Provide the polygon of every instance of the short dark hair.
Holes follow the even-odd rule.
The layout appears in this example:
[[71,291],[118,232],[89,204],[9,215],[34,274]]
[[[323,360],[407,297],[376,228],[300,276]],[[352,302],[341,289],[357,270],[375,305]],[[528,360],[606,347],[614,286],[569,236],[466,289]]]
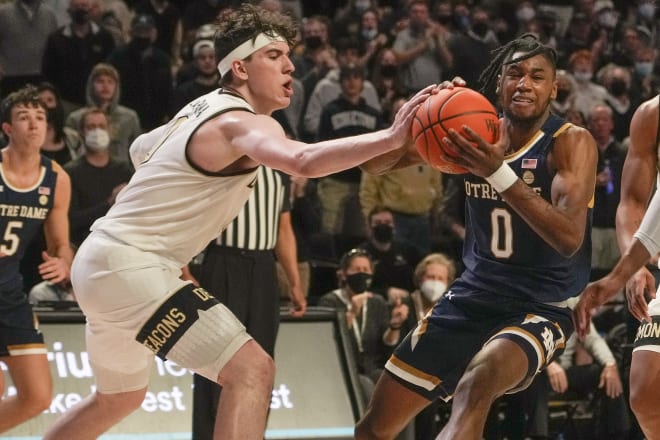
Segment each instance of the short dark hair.
[[[293,46],[297,31],[294,21],[290,16],[282,13],[274,12],[246,3],[239,8],[224,15],[218,23],[214,41],[216,60],[220,61],[241,44],[250,39],[254,41],[259,34],[263,33],[271,37],[278,35],[286,40],[289,46]],[[223,77],[222,83],[227,84]]]
[[4,99],[0,105],[0,116],[2,122],[11,122],[11,115],[13,108],[19,105],[24,105],[28,107],[41,107],[45,112],[46,108],[40,99],[37,87],[31,84],[29,84],[10,94]]

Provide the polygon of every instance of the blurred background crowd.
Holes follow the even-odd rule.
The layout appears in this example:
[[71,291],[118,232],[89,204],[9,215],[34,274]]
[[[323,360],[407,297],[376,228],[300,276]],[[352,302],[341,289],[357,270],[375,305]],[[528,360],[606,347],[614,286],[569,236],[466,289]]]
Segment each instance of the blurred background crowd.
[[[460,76],[472,87],[479,90],[478,77],[491,58],[491,50],[524,33],[533,33],[558,52],[558,92],[551,110],[592,132],[600,151],[594,214],[592,280],[606,273],[619,258],[614,229],[630,120],[637,106],[660,92],[660,16],[655,0],[339,0],[261,0],[261,7],[291,13],[299,23],[299,38],[291,53],[295,92],[290,107],[274,114],[290,137],[310,142],[369,132],[386,126],[408,96],[427,85]],[[0,2],[0,98],[28,83],[36,85],[48,109],[48,134],[42,153],[64,165],[72,180],[72,201],[69,214],[72,245],[80,245],[93,221],[105,213],[133,172],[128,156],[129,145],[140,134],[168,121],[188,102],[219,87],[213,43],[215,21],[242,2],[213,0],[11,0]],[[365,382],[381,368],[395,341],[383,342],[388,326],[414,326],[461,271],[460,259],[463,235],[463,184],[461,176],[444,175],[424,164],[376,176],[364,174],[357,168],[317,179],[287,178],[284,208],[295,240],[287,239],[286,246],[295,246],[302,291],[309,303],[342,308],[354,316],[369,299],[376,324],[371,335],[355,335]],[[560,368],[567,371],[576,366],[595,365],[595,377],[612,380],[612,363],[625,391],[631,332],[624,305],[620,301],[605,308],[594,318],[594,333],[603,337],[595,346],[579,346]],[[610,405],[598,397],[597,383],[583,390],[535,388],[534,393],[555,396],[574,390],[573,406],[560,406],[565,424],[577,432],[576,414],[589,413],[593,429],[574,438],[637,438],[633,420],[628,420],[628,405]],[[73,299],[70,287],[43,285],[36,270],[44,243],[36,242],[22,264],[25,287],[34,301]],[[531,428],[528,400],[516,429],[516,417],[496,407],[491,438],[550,438],[556,426]],[[442,423],[441,404],[420,417],[416,438],[424,439]],[[280,268],[279,280],[283,301],[291,288],[286,268]],[[599,424],[624,417],[623,426],[604,428]],[[191,272],[203,264],[203,255],[190,263]],[[400,304],[407,304],[408,325],[401,312]],[[547,401],[540,419],[550,420]]]

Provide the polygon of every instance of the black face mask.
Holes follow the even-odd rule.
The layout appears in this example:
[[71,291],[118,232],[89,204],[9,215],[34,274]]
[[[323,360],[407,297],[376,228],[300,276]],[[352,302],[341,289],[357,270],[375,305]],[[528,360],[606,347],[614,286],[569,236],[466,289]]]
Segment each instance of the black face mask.
[[372,233],[375,239],[379,242],[384,243],[388,243],[392,241],[393,237],[393,227],[390,225],[381,223],[376,225],[372,229]]
[[612,95],[616,96],[620,96],[625,94],[629,91],[628,90],[627,86],[624,80],[620,79],[615,79],[610,83],[610,87]]
[[472,25],[472,29],[475,34],[481,37],[485,36],[488,30],[488,24],[483,22],[476,22]]
[[135,49],[140,52],[142,52],[148,48],[151,44],[151,39],[148,37],[134,37],[131,41],[131,46]]
[[359,294],[364,292],[370,287],[372,279],[372,275],[367,273],[361,272],[349,275],[346,275],[346,283],[352,292],[356,294]]
[[558,89],[557,92],[556,101],[561,102],[559,103],[564,103],[568,97],[570,93],[570,91],[565,89]]
[[305,37],[304,43],[307,48],[311,50],[313,50],[317,49],[323,45],[321,38],[322,37],[316,36]]
[[446,26],[452,23],[453,19],[452,15],[440,15],[437,17],[437,21],[441,24]]
[[382,65],[381,68],[381,75],[384,77],[390,78],[395,76],[397,72],[397,66],[393,65]]
[[86,24],[89,20],[90,18],[89,13],[87,10],[83,9],[74,9],[70,11],[69,10],[69,14],[73,23],[80,25]]

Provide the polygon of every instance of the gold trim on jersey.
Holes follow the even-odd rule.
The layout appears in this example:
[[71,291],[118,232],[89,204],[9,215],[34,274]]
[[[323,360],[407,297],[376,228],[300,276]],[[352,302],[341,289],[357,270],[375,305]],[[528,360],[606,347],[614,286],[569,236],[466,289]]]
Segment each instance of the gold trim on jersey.
[[[518,159],[525,154],[540,140],[547,134],[543,131],[538,129],[538,132],[522,147],[518,150],[510,154],[505,156],[504,160],[508,163],[512,162]],[[552,135],[553,139],[573,125],[572,123],[566,122]]]
[[434,389],[443,382],[442,380],[436,376],[424,372],[415,368],[399,359],[393,354],[388,361],[386,366],[389,371],[410,383],[430,391]]
[[16,187],[10,183],[5,175],[2,162],[0,162],[0,176],[7,187],[12,190],[19,193],[27,193],[33,191],[39,187],[43,182],[45,178],[46,172],[46,168],[42,165],[40,165],[40,172],[39,177],[35,183],[31,186],[27,188],[20,188]]

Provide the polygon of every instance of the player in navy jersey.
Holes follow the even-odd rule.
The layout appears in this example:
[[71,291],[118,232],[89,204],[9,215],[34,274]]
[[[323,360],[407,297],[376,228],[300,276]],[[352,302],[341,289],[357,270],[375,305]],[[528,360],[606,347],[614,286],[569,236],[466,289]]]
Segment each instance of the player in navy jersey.
[[[551,114],[548,106],[557,93],[555,52],[531,36],[525,35],[496,50],[492,62],[482,75],[485,95],[493,88],[503,111],[498,140],[490,145],[466,126],[464,136],[451,129],[443,142],[457,154],[456,158],[445,155],[444,159],[469,170],[464,179],[466,198],[466,235],[463,254],[465,270],[425,319],[397,347],[377,385],[365,415],[356,428],[356,439],[392,439],[421,410],[436,398],[453,401],[450,419],[439,435],[439,439],[480,439],[491,404],[497,397],[526,388],[535,375],[560,354],[573,329],[570,310],[565,300],[580,293],[589,279],[591,206],[595,183],[597,152],[595,142],[587,131]],[[373,159],[362,166],[368,172],[407,165],[419,160],[413,147]],[[443,84],[447,87],[466,84],[460,78]]]
[[[44,228],[47,248],[42,254],[44,260],[38,268],[43,279],[55,283],[68,282],[72,253],[69,242],[68,210],[71,192],[69,177],[58,164],[40,155],[40,148],[45,140],[47,124],[45,107],[41,104],[36,88],[29,86],[9,95],[1,104],[2,129],[10,141],[0,153],[0,361],[6,364],[12,377],[17,393],[0,401],[0,433],[5,431],[39,414],[51,404],[52,385],[43,336],[39,331],[23,285],[19,264],[28,244]],[[0,374],[0,395],[5,385]]]

